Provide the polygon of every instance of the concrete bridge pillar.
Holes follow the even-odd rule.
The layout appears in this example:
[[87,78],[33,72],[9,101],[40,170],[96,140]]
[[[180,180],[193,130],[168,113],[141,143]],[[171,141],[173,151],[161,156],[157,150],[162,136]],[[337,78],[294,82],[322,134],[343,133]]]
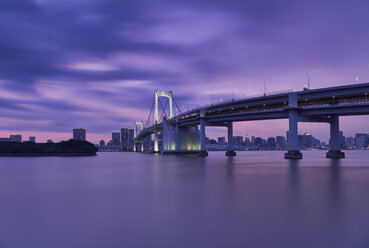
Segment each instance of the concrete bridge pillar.
[[289,137],[287,137],[289,142],[289,148],[287,153],[285,153],[285,158],[288,159],[302,159],[302,154],[299,150],[298,143],[298,121],[297,100],[297,93],[293,93],[289,95]]
[[200,148],[201,150],[199,155],[204,156],[208,156],[208,154],[206,150],[206,135],[205,128],[206,124],[205,115],[206,112],[205,109],[201,109],[200,112]]
[[344,158],[345,156],[344,152],[341,152],[340,147],[340,142],[339,123],[339,117],[337,116],[331,116],[330,121],[330,150],[326,153],[326,157],[329,158]]
[[225,154],[227,156],[236,156],[236,153],[233,148],[233,122],[228,122],[228,127],[227,125],[228,133],[228,141],[227,150]]
[[[154,153],[158,153],[159,152],[159,148],[158,135],[158,131],[155,127],[154,136]],[[156,122],[155,124],[157,124]]]

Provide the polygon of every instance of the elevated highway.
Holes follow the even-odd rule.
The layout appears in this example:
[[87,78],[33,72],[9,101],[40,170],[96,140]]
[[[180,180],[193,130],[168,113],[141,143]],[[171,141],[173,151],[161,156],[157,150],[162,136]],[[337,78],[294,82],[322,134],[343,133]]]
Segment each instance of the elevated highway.
[[[369,83],[332,87],[310,90],[306,89],[302,91],[293,92],[289,91],[273,93],[257,96],[240,98],[208,105],[202,106],[169,118],[144,129],[136,136],[136,140],[139,141],[151,134],[161,132],[166,128],[163,126],[175,126],[177,131],[181,128],[200,126],[200,150],[202,154],[206,154],[205,147],[205,126],[224,126],[228,127],[228,140],[232,140],[233,132],[233,122],[279,119],[289,119],[289,151],[286,155],[286,158],[301,158],[302,156],[298,149],[298,135],[297,122],[324,122],[330,124],[331,146],[330,152],[326,153],[328,157],[341,157],[345,155],[339,149],[339,116],[369,115]],[[232,145],[232,142],[228,142],[228,155],[235,155]]]

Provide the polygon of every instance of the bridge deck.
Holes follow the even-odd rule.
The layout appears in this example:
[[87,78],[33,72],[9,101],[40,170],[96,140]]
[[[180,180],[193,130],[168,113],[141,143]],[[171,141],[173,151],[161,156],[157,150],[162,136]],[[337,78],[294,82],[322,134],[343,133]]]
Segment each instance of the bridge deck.
[[[181,126],[192,126],[199,125],[200,121],[200,109],[205,109],[205,117],[209,125],[218,126],[222,126],[227,122],[247,121],[288,118],[288,114],[290,106],[288,100],[290,94],[296,94],[298,99],[296,108],[302,116],[309,116],[319,117],[333,115],[347,116],[352,115],[369,115],[369,83],[363,84],[349,85],[310,90],[306,90],[297,92],[288,91],[280,93],[265,95],[249,98],[244,98],[203,106],[178,115],[169,120],[172,123],[176,123]],[[156,131],[154,130],[162,131],[162,122],[160,124],[146,128],[137,136],[136,140],[141,140]]]

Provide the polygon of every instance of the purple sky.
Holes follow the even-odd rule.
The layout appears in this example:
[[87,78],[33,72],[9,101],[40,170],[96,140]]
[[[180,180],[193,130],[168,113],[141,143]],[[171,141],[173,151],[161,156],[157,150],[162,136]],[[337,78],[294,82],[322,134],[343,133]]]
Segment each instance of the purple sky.
[[[49,137],[55,140],[70,138],[72,128],[83,127],[87,129],[88,139],[94,142],[111,139],[111,131],[116,131],[123,127],[132,127],[133,120],[146,120],[152,103],[154,90],[172,90],[178,104],[185,109],[210,102],[212,93],[215,100],[231,98],[234,87],[236,97],[263,93],[263,80],[268,80],[268,90],[302,90],[310,71],[312,88],[316,88],[355,83],[355,77],[359,77],[359,82],[369,82],[369,0],[336,1],[214,0],[188,0],[184,1],[156,0],[148,1],[98,0],[0,0],[0,136],[6,136],[10,133],[20,133],[26,136],[35,134],[41,142]],[[245,122],[236,124],[235,135],[253,135],[265,137],[284,134],[288,126],[286,120],[273,121]],[[368,117],[341,118],[341,128],[348,136],[357,132],[369,132]],[[324,140],[328,139],[328,125],[304,124],[299,126],[301,132],[311,131],[313,135]],[[212,137],[225,136],[227,130],[220,128],[207,128],[207,134]]]

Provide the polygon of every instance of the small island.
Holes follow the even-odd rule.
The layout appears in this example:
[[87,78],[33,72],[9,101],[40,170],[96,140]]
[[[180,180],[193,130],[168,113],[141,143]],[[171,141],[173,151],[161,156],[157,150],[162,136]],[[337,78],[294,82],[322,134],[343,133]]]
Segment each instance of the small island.
[[10,157],[15,156],[92,156],[96,155],[97,149],[94,144],[87,141],[71,139],[67,141],[63,141],[59,143],[46,143],[24,142],[0,142],[0,156],[6,156]]

